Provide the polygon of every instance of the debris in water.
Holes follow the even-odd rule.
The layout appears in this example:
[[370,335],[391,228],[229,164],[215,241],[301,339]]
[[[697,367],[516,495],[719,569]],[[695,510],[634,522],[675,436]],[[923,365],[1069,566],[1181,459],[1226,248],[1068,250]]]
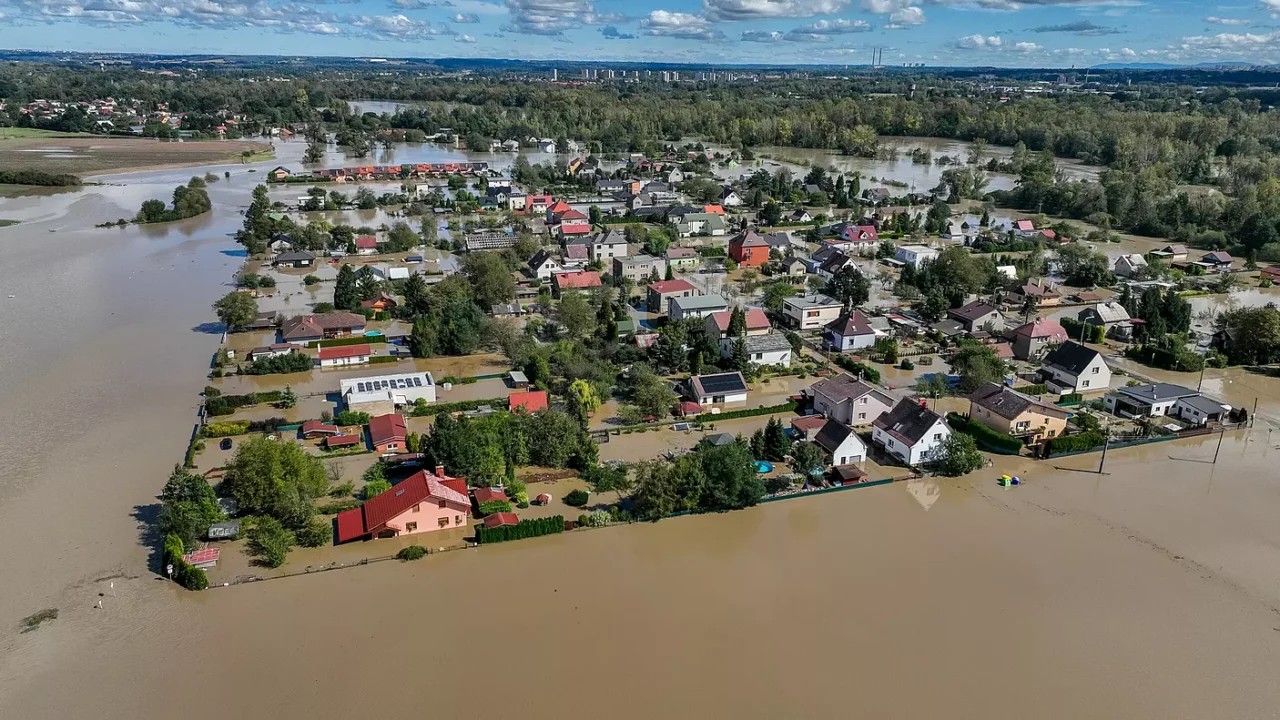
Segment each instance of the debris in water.
[[54,620],[58,618],[59,612],[57,608],[47,608],[27,617],[22,620],[22,632],[28,632],[36,629],[44,622]]

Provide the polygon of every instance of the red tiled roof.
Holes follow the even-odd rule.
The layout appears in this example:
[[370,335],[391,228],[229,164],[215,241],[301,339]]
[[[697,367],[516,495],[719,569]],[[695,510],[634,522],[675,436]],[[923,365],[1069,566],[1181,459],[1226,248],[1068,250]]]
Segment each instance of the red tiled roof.
[[355,246],[359,249],[367,249],[376,248],[377,244],[376,238],[372,236],[360,236],[355,239]]
[[504,490],[499,488],[477,488],[473,493],[477,504],[494,501],[507,501],[509,500]]
[[361,439],[360,435],[337,435],[335,436],[330,436],[325,439],[325,445],[330,448],[339,447],[344,447],[356,445],[360,443]]
[[406,433],[406,426],[404,417],[398,414],[392,413],[371,418],[368,423],[370,438],[373,445],[377,446],[393,440],[404,440]]
[[[463,478],[458,478],[442,477],[441,483],[448,487],[461,495],[466,496],[467,492],[466,480]],[[438,468],[436,473],[437,477],[441,477],[442,468]]]
[[216,562],[220,556],[220,548],[213,547],[196,550],[183,555],[183,559],[188,563],[193,565],[212,562]]
[[708,205],[704,206],[704,212],[711,214],[725,215],[725,211],[722,205],[715,204],[713,205]]
[[560,219],[563,221],[583,221],[588,219],[588,216],[577,210],[571,208],[559,214]]
[[485,517],[483,523],[485,527],[494,527],[516,525],[519,521],[517,516],[513,513],[507,512],[495,513]]
[[820,429],[828,422],[827,418],[816,415],[811,416],[805,416],[793,418],[791,422],[792,427],[803,432],[807,432],[816,429]]
[[698,403],[691,401],[682,401],[679,406],[680,413],[684,416],[695,416],[701,414],[703,410],[702,406]]
[[577,272],[558,273],[553,276],[553,280],[560,289],[575,289],[597,287],[602,285],[599,273],[594,271],[575,271]]
[[[746,310],[746,327],[747,331],[771,328],[771,325],[763,309],[753,307]],[[709,314],[721,333],[727,332],[733,312],[729,310]]]
[[446,485],[442,479],[431,473],[419,471],[397,485],[367,501],[358,508],[338,513],[338,542],[340,543],[378,532],[389,522],[419,503],[435,500],[442,500],[452,504],[459,510],[469,513],[470,503],[466,495]]
[[1066,338],[1067,334],[1065,330],[1057,321],[1049,319],[1037,319],[1018,328],[1014,331],[1015,335],[1021,335],[1028,336],[1032,338],[1039,338],[1059,336]]
[[310,420],[302,424],[301,431],[304,436],[313,433],[320,433],[335,434],[339,431],[336,426],[331,424],[327,424],[316,420]]
[[509,409],[513,411],[520,409],[526,412],[531,413],[547,409],[549,405],[547,392],[542,390],[533,390],[522,392],[514,392],[509,395]]
[[571,206],[562,200],[558,200],[548,208],[548,212],[556,215],[572,210]]
[[676,279],[656,282],[648,285],[649,290],[660,295],[674,292],[689,291],[695,291],[694,286],[684,280]]
[[874,225],[861,225],[847,228],[846,228],[842,236],[844,240],[854,242],[867,242],[878,241],[878,232]]
[[348,358],[363,356],[367,356],[371,354],[371,349],[369,344],[358,344],[356,345],[334,346],[320,348],[318,355],[320,360]]
[[1023,231],[1031,231],[1035,229],[1033,221],[1027,220],[1021,220],[1016,222],[1016,229]]

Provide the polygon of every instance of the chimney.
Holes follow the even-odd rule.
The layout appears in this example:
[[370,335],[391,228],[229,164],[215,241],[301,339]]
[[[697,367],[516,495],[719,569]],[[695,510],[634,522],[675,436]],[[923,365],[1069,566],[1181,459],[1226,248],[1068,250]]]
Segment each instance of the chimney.
[[434,474],[440,478],[446,478],[444,467],[443,465],[436,465]]

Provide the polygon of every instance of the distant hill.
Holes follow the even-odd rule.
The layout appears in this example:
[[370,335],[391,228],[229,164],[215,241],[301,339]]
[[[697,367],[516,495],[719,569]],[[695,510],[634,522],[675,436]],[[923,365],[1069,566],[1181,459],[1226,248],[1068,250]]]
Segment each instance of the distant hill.
[[1232,69],[1265,68],[1275,67],[1268,65],[1259,65],[1243,62],[1221,62],[1211,63],[1184,64],[1152,63],[1108,63],[1091,66],[1091,69],[1104,70],[1164,70],[1187,69]]

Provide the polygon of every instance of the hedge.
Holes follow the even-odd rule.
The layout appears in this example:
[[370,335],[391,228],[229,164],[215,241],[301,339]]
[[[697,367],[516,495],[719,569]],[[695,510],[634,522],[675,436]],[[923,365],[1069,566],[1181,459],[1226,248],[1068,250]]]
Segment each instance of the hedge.
[[399,359],[395,356],[387,355],[385,356],[371,356],[369,359],[369,364],[395,363]]
[[1079,393],[1069,393],[1062,396],[1057,404],[1061,405],[1078,404],[1083,401],[1083,395]]
[[1085,451],[1094,449],[1103,446],[1107,440],[1101,432],[1089,431],[1072,435],[1065,435],[1049,440],[1046,446],[1046,452],[1051,455],[1059,453]]
[[312,348],[333,347],[357,345],[362,344],[385,344],[387,340],[385,336],[380,335],[376,336],[359,336],[325,339],[317,341],[312,341],[308,343],[308,347]]
[[447,414],[455,412],[474,410],[481,406],[486,405],[492,406],[496,409],[502,409],[506,407],[509,398],[502,397],[485,399],[460,401],[449,403],[444,403],[425,406],[426,410],[421,413],[416,405],[411,416],[418,417],[434,416],[440,414]]
[[1043,395],[1048,393],[1047,385],[1043,384],[1034,384],[1013,389],[1019,392],[1029,395]]
[[878,370],[862,363],[855,361],[850,358],[843,355],[837,355],[835,362],[838,366],[852,373],[856,374],[861,373],[862,378],[873,383],[879,383],[882,378]]
[[1197,354],[1190,352],[1177,353],[1152,346],[1144,345],[1139,347],[1131,346],[1124,351],[1126,356],[1148,365],[1163,369],[1187,372],[1194,372],[1204,369],[1204,358]]
[[238,421],[227,421],[211,423],[206,425],[202,428],[201,435],[207,438],[211,438],[224,437],[245,434],[249,431],[250,422],[246,420]]
[[185,552],[183,542],[177,535],[170,534],[165,536],[163,556],[165,564],[173,566],[172,579],[185,588],[191,590],[203,590],[208,588],[207,576],[204,570],[193,566],[186,562],[182,557]]
[[235,409],[265,403],[279,402],[283,391],[275,390],[244,395],[222,395],[205,399],[205,405],[207,414],[214,416],[228,415],[234,413]]
[[702,247],[697,249],[700,256],[706,258],[717,258],[726,257],[727,253],[724,248],[714,247]]
[[700,423],[768,415],[783,412],[795,412],[796,404],[793,400],[779,405],[748,409],[716,414],[708,413],[703,413],[696,416],[695,421]]
[[1079,342],[1083,331],[1085,342],[1103,343],[1105,335],[1105,326],[1085,322],[1069,317],[1064,317],[1059,320],[1069,338]]
[[996,431],[979,422],[975,422],[956,413],[948,413],[947,418],[949,425],[956,430],[972,436],[978,444],[982,445],[995,452],[1011,454],[1019,454],[1023,446],[1022,441],[1005,434]]
[[564,516],[556,515],[543,518],[520,520],[516,525],[492,527],[478,526],[476,532],[476,539],[478,544],[488,544],[529,538],[552,534],[562,533],[564,529]]

